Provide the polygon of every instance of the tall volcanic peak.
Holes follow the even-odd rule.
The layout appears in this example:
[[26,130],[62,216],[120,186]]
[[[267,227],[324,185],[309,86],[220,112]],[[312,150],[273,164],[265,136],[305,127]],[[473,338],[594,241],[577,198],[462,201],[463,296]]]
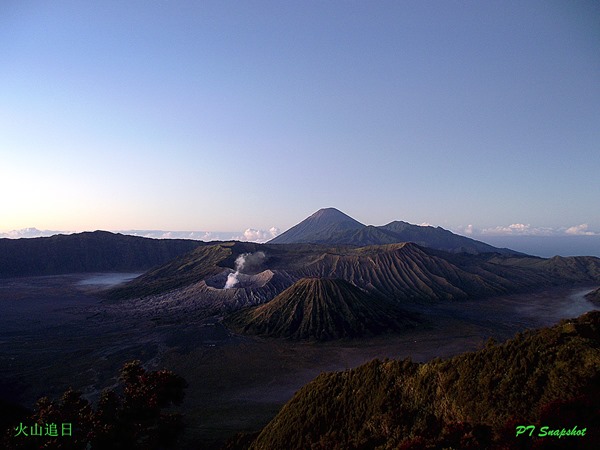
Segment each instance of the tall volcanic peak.
[[319,210],[304,220],[277,237],[270,241],[270,243],[280,244],[297,243],[325,243],[329,242],[337,236],[363,229],[365,225],[359,222],[335,208],[324,208]]
[[483,253],[520,254],[513,250],[495,247],[477,240],[455,234],[440,227],[422,226],[410,224],[402,221],[395,221],[383,226],[364,225],[334,208],[325,208],[320,210],[290,229],[273,239],[268,243],[281,244],[304,243],[335,245],[351,245],[356,246],[381,245],[404,242],[413,242],[425,247],[448,252],[478,254]]
[[320,209],[305,220],[312,221],[316,223],[327,224],[348,224],[349,227],[356,228],[364,227],[364,225],[356,220],[335,208],[331,207]]

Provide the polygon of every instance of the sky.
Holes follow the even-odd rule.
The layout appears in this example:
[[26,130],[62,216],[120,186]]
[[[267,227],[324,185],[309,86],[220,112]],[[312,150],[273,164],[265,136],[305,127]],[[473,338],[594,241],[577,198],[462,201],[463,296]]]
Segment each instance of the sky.
[[91,2],[6,0],[0,3],[0,233],[34,227],[43,230],[220,230],[265,236],[287,229],[322,207],[335,207],[366,224],[381,225],[396,220],[439,226],[470,236],[508,236],[525,235],[596,236],[600,232],[600,3],[581,1],[174,1],[160,0]]

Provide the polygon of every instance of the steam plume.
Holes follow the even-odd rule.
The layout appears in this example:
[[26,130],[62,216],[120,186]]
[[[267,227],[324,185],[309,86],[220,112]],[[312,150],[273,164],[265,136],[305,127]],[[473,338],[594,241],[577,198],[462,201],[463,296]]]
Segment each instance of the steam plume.
[[224,289],[232,288],[239,283],[238,277],[242,270],[247,266],[251,269],[254,267],[260,266],[265,257],[265,253],[261,251],[254,253],[245,253],[241,254],[236,258],[235,263],[235,272],[228,275],[227,280],[225,284]]
[[245,264],[245,258],[249,254],[245,253],[238,256],[235,261],[235,265],[236,271],[229,274],[226,282],[224,288],[227,289],[234,287],[239,282],[238,278],[237,278],[240,272],[243,268]]

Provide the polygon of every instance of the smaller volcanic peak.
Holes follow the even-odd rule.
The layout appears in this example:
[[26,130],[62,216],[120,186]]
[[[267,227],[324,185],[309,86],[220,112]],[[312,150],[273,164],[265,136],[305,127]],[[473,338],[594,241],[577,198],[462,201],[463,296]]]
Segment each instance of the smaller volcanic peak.
[[270,241],[270,243],[280,244],[291,243],[312,243],[329,242],[338,235],[365,228],[365,226],[349,216],[334,208],[324,208],[319,210],[301,222]]
[[399,331],[415,325],[415,321],[391,301],[370,294],[342,279],[318,278],[303,278],[282,292],[269,302],[260,306],[241,310],[228,317],[224,322],[231,328],[242,333],[273,337],[283,337],[295,340],[326,340],[357,337],[378,334],[388,331]]
[[383,226],[377,227],[380,231],[385,232],[394,237],[397,242],[401,241],[412,242],[422,246],[449,252],[474,254],[485,253],[516,254],[520,254],[509,249],[497,248],[483,242],[455,234],[443,228],[429,226],[415,225],[402,221],[395,221]]

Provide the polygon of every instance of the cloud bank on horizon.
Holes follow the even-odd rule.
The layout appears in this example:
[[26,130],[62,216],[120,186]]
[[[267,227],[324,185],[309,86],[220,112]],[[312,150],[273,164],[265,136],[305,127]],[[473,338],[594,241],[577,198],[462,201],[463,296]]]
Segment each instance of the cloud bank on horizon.
[[[248,228],[243,232],[195,231],[176,231],[154,230],[111,230],[112,232],[141,237],[157,239],[187,239],[205,241],[226,241],[233,240],[260,243],[264,243],[280,234],[280,229],[276,227],[272,227],[268,230]],[[34,227],[4,232],[0,232],[0,238],[7,238],[11,239],[28,238],[48,237],[60,234],[70,234],[77,233],[77,231],[40,230]]]
[[[267,242],[280,234],[281,230],[275,226],[267,230],[248,228],[242,232],[196,231],[137,230],[113,230],[113,232],[142,237],[158,239],[188,239],[206,241],[224,241],[233,240],[260,243]],[[535,227],[528,224],[515,223],[507,226],[502,226],[478,228],[470,224],[463,227],[450,228],[450,231],[469,237],[483,238],[488,237],[515,236],[546,236],[550,237],[587,236],[600,236],[600,232],[589,230],[588,224],[575,225],[567,228]],[[23,229],[0,232],[0,238],[8,238],[13,239],[24,238],[47,237],[59,234],[72,234],[77,232],[73,231],[39,230],[33,227]],[[418,224],[420,226],[436,226],[436,225],[425,222]]]
[[[498,247],[504,247],[541,257],[586,255],[600,257],[600,232],[590,230],[588,224],[581,224],[568,227],[555,228],[547,227],[535,227],[528,224],[516,223],[506,226],[486,227],[480,228],[470,225],[461,227],[449,228],[452,232],[476,239]],[[227,241],[234,240],[259,243],[264,243],[281,233],[278,227],[272,227],[267,230],[252,228],[248,228],[243,232],[180,231],[148,230],[117,230],[113,232],[143,237],[159,239],[193,239],[207,242],[214,241]],[[58,234],[73,234],[73,231],[40,230],[35,227],[5,232],[0,232],[0,238],[25,238],[46,237]],[[419,226],[436,226],[426,222],[422,222]]]
[[588,224],[581,224],[569,227],[552,228],[550,227],[534,227],[529,224],[516,223],[506,226],[501,226],[481,228],[477,228],[470,224],[464,227],[457,227],[451,231],[471,237],[474,236],[479,236],[483,237],[488,236],[600,236],[600,232],[591,231]]

